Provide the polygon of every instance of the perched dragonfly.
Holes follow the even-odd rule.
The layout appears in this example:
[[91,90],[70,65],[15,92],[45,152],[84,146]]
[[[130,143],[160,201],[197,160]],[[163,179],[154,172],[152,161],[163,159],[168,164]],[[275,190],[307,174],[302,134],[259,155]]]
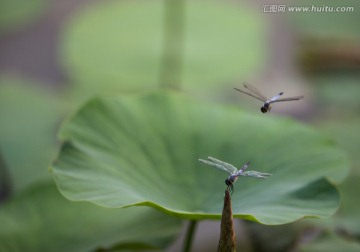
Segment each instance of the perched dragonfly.
[[250,91],[251,92],[240,90],[242,89],[234,88],[234,89],[238,91],[248,95],[261,101],[265,103],[263,105],[261,108],[261,112],[264,113],[270,112],[272,103],[288,101],[299,100],[305,97],[303,96],[297,96],[285,98],[279,98],[285,93],[281,92],[270,99],[269,99],[261,93],[258,89],[251,85],[247,83],[245,83],[243,84],[246,89]]
[[211,166],[215,167],[219,169],[227,172],[231,175],[225,180],[225,183],[232,194],[234,190],[233,185],[240,175],[241,176],[247,176],[257,178],[263,178],[263,179],[267,178],[272,175],[269,173],[265,173],[254,171],[245,171],[250,163],[250,161],[245,164],[238,170],[237,168],[230,164],[214,158],[212,157],[208,157],[208,160],[199,159],[199,161]]

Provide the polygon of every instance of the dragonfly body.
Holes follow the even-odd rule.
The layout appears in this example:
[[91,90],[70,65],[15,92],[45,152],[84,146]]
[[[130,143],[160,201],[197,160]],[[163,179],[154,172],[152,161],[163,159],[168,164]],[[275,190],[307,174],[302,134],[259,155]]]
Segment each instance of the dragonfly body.
[[245,91],[237,88],[233,88],[236,90],[243,93],[248,95],[263,102],[264,102],[262,107],[260,109],[262,113],[266,113],[270,112],[272,105],[272,103],[278,102],[289,101],[299,100],[303,98],[305,96],[298,96],[285,98],[281,98],[281,96],[285,93],[281,92],[274,96],[270,99],[269,99],[265,96],[257,89],[253,86],[245,82],[244,87],[250,91]]
[[240,176],[248,176],[258,178],[267,178],[272,175],[268,173],[263,173],[255,171],[245,171],[250,163],[250,161],[245,164],[238,170],[237,168],[230,164],[214,158],[209,156],[207,160],[200,159],[198,160],[206,164],[227,172],[230,174],[226,180],[225,179],[225,183],[232,194],[233,190],[233,185],[237,180]]
[[283,96],[283,92],[280,92],[279,94],[275,96],[270,99],[266,100],[260,110],[261,110],[262,113],[265,113],[270,112],[270,111],[272,107],[272,103],[276,102],[281,96],[282,94]]
[[228,187],[230,190],[230,192],[233,192],[234,188],[233,190],[233,185],[237,180],[239,176],[240,175],[237,175],[233,174],[235,175],[230,175],[225,181],[225,183]]

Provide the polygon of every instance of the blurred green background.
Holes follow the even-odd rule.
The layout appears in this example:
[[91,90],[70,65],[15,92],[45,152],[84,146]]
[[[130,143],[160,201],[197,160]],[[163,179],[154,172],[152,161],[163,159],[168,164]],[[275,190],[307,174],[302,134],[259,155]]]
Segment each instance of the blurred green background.
[[[302,251],[358,251],[360,239],[360,201],[356,194],[360,187],[359,147],[360,71],[360,1],[318,1],[217,1],[213,0],[179,1],[171,6],[172,1],[58,0],[0,0],[0,219],[0,251],[36,251],[36,241],[45,234],[40,244],[55,244],[54,240],[71,239],[63,234],[68,230],[65,224],[61,232],[52,225],[63,218],[73,226],[82,206],[65,201],[56,190],[47,166],[55,158],[59,145],[55,134],[63,120],[77,109],[83,101],[96,94],[133,93],[155,90],[166,85],[205,100],[235,104],[255,113],[260,113],[258,102],[233,91],[233,86],[240,86],[242,81],[249,81],[270,96],[282,90],[289,96],[304,94],[306,98],[303,102],[275,106],[271,113],[289,116],[309,124],[332,137],[349,153],[352,165],[351,175],[339,188],[342,198],[342,204],[337,214],[329,220],[299,221],[290,225],[271,227],[241,221],[237,222],[239,249],[246,251],[289,251],[296,248]],[[169,251],[179,251],[179,221],[164,220],[165,234],[155,234],[153,239],[140,240],[144,245],[165,248]],[[218,239],[218,222],[205,221],[199,225],[193,251],[212,251]],[[74,238],[69,251],[95,250],[101,245],[110,247],[120,243],[112,226],[103,224],[102,229],[115,237],[97,237],[100,243],[86,244],[81,237]],[[104,210],[93,207],[84,218],[103,220]],[[325,12],[324,7],[354,7],[350,12]],[[319,11],[308,12],[304,11],[292,12],[289,7],[319,7]],[[9,247],[1,247],[4,242],[10,240]],[[69,209],[65,218],[62,211],[64,207]],[[29,215],[26,222],[18,218]],[[149,216],[159,214],[148,211]],[[167,218],[156,216],[154,220]],[[210,248],[204,248],[205,241]],[[92,225],[100,225],[95,220]]]

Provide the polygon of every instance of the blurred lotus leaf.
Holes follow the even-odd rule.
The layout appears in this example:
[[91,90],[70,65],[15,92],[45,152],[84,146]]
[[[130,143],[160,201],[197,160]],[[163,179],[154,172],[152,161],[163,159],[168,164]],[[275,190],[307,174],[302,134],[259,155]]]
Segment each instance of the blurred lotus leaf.
[[[157,88],[162,64],[164,36],[164,1],[152,0],[154,1],[113,1],[97,4],[76,15],[65,31],[61,51],[64,65],[78,90],[79,94],[102,92],[147,90]],[[222,3],[215,1],[186,1],[184,16],[184,47],[182,71],[182,87],[186,90],[199,90],[218,86],[230,81],[240,77],[245,78],[261,68],[266,54],[264,44],[264,22],[260,13],[240,3]]]
[[177,236],[181,228],[180,220],[166,216],[162,213],[150,208],[114,209],[105,209],[88,203],[70,202],[62,197],[54,185],[43,184],[32,188],[13,198],[0,208],[0,251],[71,251],[95,251],[99,249],[122,248],[122,250],[140,248],[144,249],[165,248]]
[[2,177],[2,173],[0,173],[0,185],[8,182],[3,179],[10,179],[11,188],[15,193],[34,183],[45,180],[52,180],[47,168],[56,153],[57,142],[55,137],[56,127],[60,121],[61,117],[65,110],[64,105],[59,98],[43,89],[31,82],[8,76],[0,78],[0,136],[1,140],[0,145],[0,150],[2,154],[5,167],[0,167],[0,169],[6,169],[9,174],[9,178]]
[[327,231],[323,231],[325,232],[320,233],[319,237],[316,237],[316,239],[310,242],[300,245],[297,251],[306,252],[324,252],[322,251],[333,252],[343,251],[350,252],[356,252],[360,250],[360,244],[355,242],[356,241],[350,241],[342,239],[337,236],[333,233]]
[[236,165],[252,160],[251,168],[258,171],[272,173],[272,177],[265,180],[242,178],[236,183],[232,201],[234,216],[257,221],[266,224],[280,224],[294,221],[305,216],[326,217],[334,213],[339,205],[339,195],[332,183],[340,182],[347,174],[349,165],[346,155],[326,137],[303,125],[290,120],[260,115],[252,115],[235,108],[196,102],[188,97],[171,93],[156,93],[143,96],[130,96],[99,98],[90,101],[71,119],[62,128],[60,136],[64,143],[58,158],[52,166],[54,177],[61,192],[68,198],[75,201],[88,201],[107,207],[123,207],[135,205],[143,205],[156,207],[170,214],[192,219],[220,218],[225,185],[226,173],[199,163],[197,159],[212,156]]
[[358,154],[360,142],[360,137],[358,133],[360,126],[360,120],[356,118],[351,118],[351,119],[335,121],[322,121],[319,125],[319,127],[328,133],[332,134],[339,145],[345,149],[350,155],[352,167],[351,174],[339,187],[340,194],[342,199],[341,206],[334,218],[326,220],[326,224],[331,226],[337,230],[341,230],[349,236],[356,237],[360,237],[360,221],[359,217],[360,207],[360,198],[357,196],[360,189],[359,178],[360,180],[360,164],[359,166],[360,159]]

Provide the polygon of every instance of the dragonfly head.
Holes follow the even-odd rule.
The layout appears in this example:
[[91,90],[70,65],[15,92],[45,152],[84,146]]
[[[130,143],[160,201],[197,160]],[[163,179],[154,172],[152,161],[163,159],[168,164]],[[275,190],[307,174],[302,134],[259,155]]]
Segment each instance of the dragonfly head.
[[260,110],[261,110],[262,113],[266,113],[270,112],[271,108],[271,106],[270,102],[265,102],[263,106],[262,106]]
[[226,178],[225,183],[228,187],[229,190],[232,195],[233,191],[233,180],[229,179],[227,179]]
[[225,180],[225,184],[228,186],[230,186],[234,183],[233,182],[232,180],[228,178],[228,179]]

